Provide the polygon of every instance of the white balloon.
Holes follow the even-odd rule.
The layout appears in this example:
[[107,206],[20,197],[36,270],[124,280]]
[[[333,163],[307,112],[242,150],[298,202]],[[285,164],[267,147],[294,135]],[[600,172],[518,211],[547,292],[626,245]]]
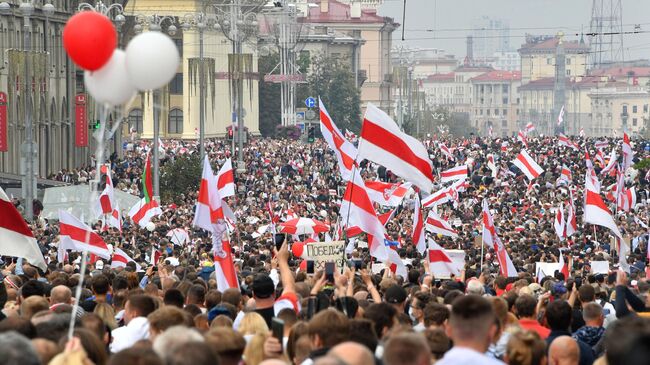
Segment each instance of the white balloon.
[[149,232],[153,232],[154,231],[156,227],[155,223],[151,222],[149,222],[146,224],[146,228]]
[[112,106],[121,105],[127,102],[133,97],[136,92],[136,88],[132,83],[126,69],[126,55],[124,51],[116,49],[107,63],[101,69],[94,71],[85,71],[84,78],[86,88],[91,96],[99,103],[104,104],[109,104]]
[[143,91],[157,89],[167,84],[174,77],[177,72],[180,61],[180,57],[175,44],[169,37],[158,31],[150,31],[138,35],[131,40],[126,49],[126,67],[131,81],[138,89]]

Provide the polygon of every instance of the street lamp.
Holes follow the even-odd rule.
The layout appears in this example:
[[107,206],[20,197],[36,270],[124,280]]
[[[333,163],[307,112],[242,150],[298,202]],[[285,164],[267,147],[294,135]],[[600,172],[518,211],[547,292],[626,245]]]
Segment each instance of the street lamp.
[[244,122],[243,107],[243,86],[245,55],[242,51],[242,44],[250,38],[257,40],[257,36],[259,29],[259,25],[257,19],[257,14],[266,3],[268,1],[262,0],[231,0],[233,1],[217,4],[211,4],[216,12],[216,23],[215,28],[219,29],[232,43],[233,52],[229,57],[229,76],[234,90],[235,100],[233,113],[236,117],[238,146],[237,166],[236,170],[239,174],[245,172],[245,167],[243,159]]
[[[117,3],[106,5],[103,1],[99,0],[93,5],[89,3],[80,3],[77,8],[77,12],[86,11],[92,11],[100,13],[112,20],[115,25],[118,35],[118,48],[121,47],[122,35],[123,35],[121,31],[123,26],[126,22],[126,19],[124,15],[124,9],[122,5]],[[122,134],[121,132],[117,132],[117,137],[115,134],[121,122],[116,121],[117,117],[117,113],[113,112],[113,116],[111,119],[113,124],[108,139],[113,138],[113,150],[120,156],[122,156],[121,140]]]
[[187,31],[194,27],[198,30],[199,36],[199,105],[199,143],[201,162],[205,156],[205,80],[204,57],[204,31],[211,24],[218,25],[214,18],[209,17],[203,13],[197,13],[195,14],[186,14],[181,24],[183,30]]
[[[159,90],[157,89],[152,90],[152,100],[154,116],[154,121],[153,152],[153,179],[154,199],[159,201],[159,179],[160,175],[159,156],[160,115]],[[162,31],[162,27],[165,21],[167,21],[171,24],[167,27],[167,32],[170,36],[174,36],[177,32],[177,28],[175,25],[174,18],[167,16],[160,16],[153,14],[155,15],[137,15],[134,30],[136,33],[140,33],[147,28],[150,31]]]
[[[30,100],[32,98],[29,91],[31,88],[31,82],[29,62],[25,61],[23,66],[24,68],[24,87],[25,95],[24,99],[25,121],[25,141],[21,148],[21,152],[25,157],[25,177],[22,183],[24,195],[26,217],[29,222],[33,222],[33,201],[36,196],[36,183],[34,167],[34,161],[38,153],[35,149],[33,137],[33,127],[32,112]],[[23,17],[24,54],[32,52],[31,41],[31,22],[30,18],[34,12],[34,5],[30,2],[21,2],[18,8]],[[47,20],[55,11],[55,7],[51,4],[47,2],[41,9]],[[11,13],[11,5],[6,2],[0,2],[0,14],[7,15]]]

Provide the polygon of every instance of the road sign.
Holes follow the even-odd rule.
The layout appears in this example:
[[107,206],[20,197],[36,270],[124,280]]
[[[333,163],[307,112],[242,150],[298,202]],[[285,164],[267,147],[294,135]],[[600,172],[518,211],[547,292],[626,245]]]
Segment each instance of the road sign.
[[314,98],[312,97],[308,97],[305,101],[305,105],[309,108],[311,108],[315,107],[316,102]]
[[296,112],[296,119],[299,120],[304,120],[305,118],[305,112],[303,111],[299,111],[301,112]]
[[316,112],[312,110],[308,110],[307,112],[306,110],[305,116],[307,119],[308,120],[315,120],[316,118]]

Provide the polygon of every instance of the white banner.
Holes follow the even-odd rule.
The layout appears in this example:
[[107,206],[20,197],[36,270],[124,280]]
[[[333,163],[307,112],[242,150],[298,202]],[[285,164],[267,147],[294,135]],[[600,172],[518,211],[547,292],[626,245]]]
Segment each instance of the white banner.
[[535,273],[540,273],[541,277],[550,276],[554,276],[555,271],[561,271],[562,267],[559,263],[536,262]]
[[346,258],[344,254],[345,245],[345,241],[334,241],[332,242],[316,242],[305,245],[307,260],[314,260],[314,267],[315,271],[324,269],[326,262],[335,262],[338,269],[343,268],[346,263]]
[[590,263],[591,269],[591,273],[598,274],[608,274],[609,272],[609,262],[607,261],[591,261]]

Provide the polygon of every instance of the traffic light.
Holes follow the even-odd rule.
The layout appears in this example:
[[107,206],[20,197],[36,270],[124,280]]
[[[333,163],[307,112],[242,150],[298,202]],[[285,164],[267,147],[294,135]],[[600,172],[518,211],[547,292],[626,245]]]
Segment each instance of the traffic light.
[[89,124],[89,129],[91,129],[95,130],[100,129],[100,122],[101,121],[97,120],[93,122],[91,121]]
[[315,140],[315,127],[311,126],[308,129],[308,137],[307,139],[309,143],[313,143]]

